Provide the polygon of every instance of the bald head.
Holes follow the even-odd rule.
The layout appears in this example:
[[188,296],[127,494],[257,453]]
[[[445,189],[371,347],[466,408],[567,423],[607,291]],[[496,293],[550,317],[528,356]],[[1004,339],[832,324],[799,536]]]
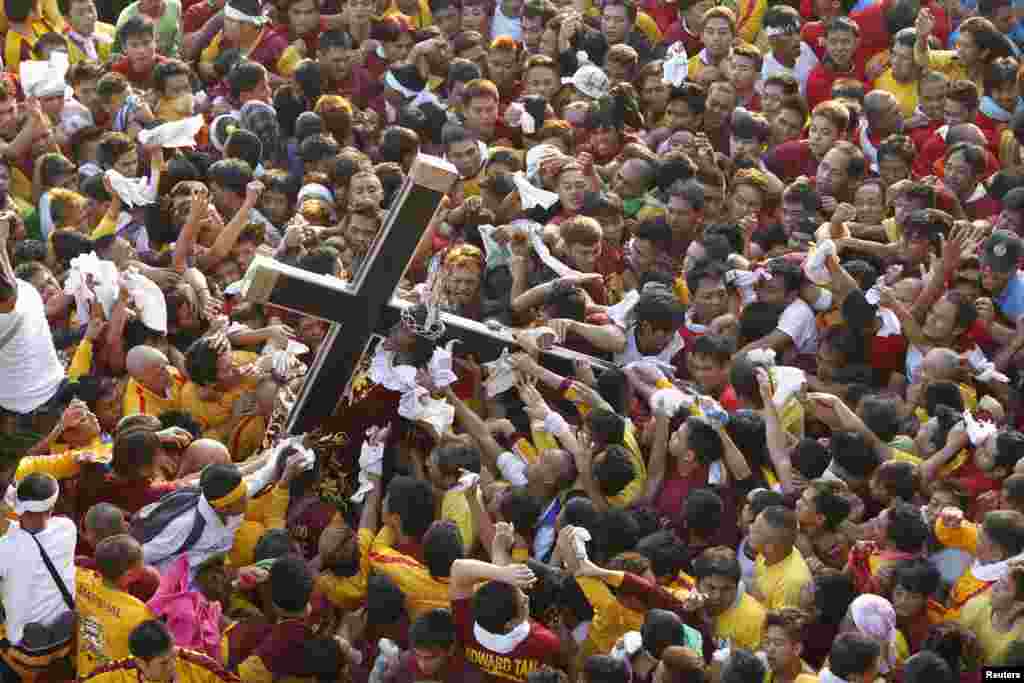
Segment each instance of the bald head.
[[893,94],[885,90],[880,90],[876,89],[866,94],[864,101],[864,111],[869,115],[876,114],[887,110],[893,106],[898,106],[898,102]]
[[109,537],[127,533],[128,527],[124,512],[116,506],[109,503],[97,503],[90,508],[86,514],[84,522],[85,526],[85,531],[94,546]]
[[960,358],[953,350],[946,348],[932,348],[924,357],[922,361],[922,370],[930,381],[952,381],[958,377],[960,368]]
[[203,438],[192,442],[182,455],[177,477],[182,478],[200,472],[207,466],[213,464],[230,464],[232,460],[229,450],[220,442],[216,440]]
[[155,366],[163,367],[169,364],[167,356],[157,349],[149,346],[140,345],[132,348],[126,355],[126,370],[133,377],[137,378],[153,368]]
[[946,138],[946,148],[948,149],[960,142],[966,142],[985,147],[987,143],[987,139],[979,127],[973,123],[964,123],[955,125],[949,127]]

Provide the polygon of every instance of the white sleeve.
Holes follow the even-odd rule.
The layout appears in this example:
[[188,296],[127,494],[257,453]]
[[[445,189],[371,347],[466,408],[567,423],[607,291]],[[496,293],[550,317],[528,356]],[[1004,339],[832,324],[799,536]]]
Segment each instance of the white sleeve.
[[524,459],[511,451],[504,451],[497,459],[497,466],[503,478],[514,486],[525,486],[527,483],[526,473],[527,469],[527,464]]
[[199,514],[197,510],[187,514],[182,514],[174,519],[155,537],[143,545],[144,563],[148,565],[157,565],[175,555],[188,538],[195,522],[195,515]]
[[808,348],[816,337],[816,325],[813,311],[802,299],[798,299],[787,306],[780,317],[777,328],[791,338],[797,353],[812,350]]

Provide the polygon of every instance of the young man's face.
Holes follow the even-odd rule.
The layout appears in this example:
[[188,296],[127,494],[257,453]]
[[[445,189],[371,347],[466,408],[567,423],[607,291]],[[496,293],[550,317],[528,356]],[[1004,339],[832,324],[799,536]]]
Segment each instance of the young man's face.
[[173,647],[166,653],[155,657],[147,661],[142,659],[135,659],[146,680],[156,683],[173,683],[177,680],[176,663],[176,653]]
[[607,38],[609,46],[624,42],[630,30],[628,14],[626,7],[620,4],[610,4],[604,7],[602,14],[602,29]]
[[705,324],[709,322],[714,318],[728,312],[728,294],[724,281],[719,278],[703,278],[698,284],[697,290],[693,293],[692,302],[695,310],[701,322]]
[[943,120],[946,125],[952,126],[970,122],[973,120],[972,112],[965,104],[953,99],[945,98],[943,105]]
[[281,192],[270,190],[265,190],[261,196],[261,210],[271,222],[278,226],[284,225],[289,218],[289,201],[287,196]]
[[[452,7],[447,7],[444,9],[433,13],[433,16],[435,24],[445,36],[451,36],[459,31],[460,22],[460,18],[458,10]],[[525,31],[525,21],[524,24],[524,39],[526,34]]]
[[[143,71],[147,71],[152,67],[156,60],[156,42],[154,36],[133,36],[125,39],[125,54],[132,64],[133,68],[136,72]],[[227,25],[231,20],[225,20],[225,32],[227,29]]]
[[93,0],[77,0],[70,5],[68,15],[68,20],[74,30],[78,33],[84,36],[89,36],[93,33],[98,16]]
[[0,138],[8,140],[13,139],[18,131],[17,126],[18,112],[19,114],[18,104],[15,98],[11,97],[5,100],[0,100]]
[[678,98],[668,102],[666,106],[666,126],[673,131],[684,130],[695,131],[701,123],[701,115],[696,113],[691,109],[686,100]]
[[913,47],[903,45],[896,43],[891,50],[891,65],[894,78],[900,82],[910,82],[915,80],[919,75],[920,70],[917,66],[914,60]]
[[449,160],[456,168],[462,178],[474,178],[480,170],[482,162],[479,146],[475,140],[464,140],[452,143],[448,146],[447,155]]
[[728,383],[729,363],[719,361],[714,357],[708,354],[690,353],[687,357],[688,370],[704,394],[717,396],[725,387]]
[[922,81],[918,87],[918,103],[924,113],[930,120],[936,121],[944,119],[944,109],[945,95],[947,88],[947,81],[937,80]]
[[729,23],[725,18],[717,17],[711,17],[705,22],[701,33],[704,44],[713,60],[719,60],[727,56],[732,46],[734,37],[732,29]]
[[520,75],[519,64],[515,50],[493,49],[487,56],[487,67],[490,78],[499,88],[511,88]]
[[844,70],[851,66],[859,42],[858,37],[846,30],[834,30],[826,35],[825,46],[827,55],[830,56],[837,66]]
[[559,75],[552,69],[547,67],[539,66],[529,69],[526,73],[524,79],[524,95],[533,95],[545,97],[550,103],[561,87]]
[[483,96],[470,99],[465,108],[465,116],[467,127],[486,136],[492,135],[498,119],[498,102],[490,96]]
[[736,89],[743,92],[751,90],[759,77],[760,73],[754,60],[745,56],[733,55],[729,62],[729,68],[730,80]]
[[114,163],[114,170],[128,178],[134,178],[138,176],[139,172],[139,159],[137,150],[132,149],[119,157]]
[[287,11],[289,27],[292,34],[296,36],[302,36],[317,31],[320,25],[320,16],[319,3],[314,0],[299,0],[290,4]]
[[482,5],[465,5],[462,10],[461,17],[461,27],[463,31],[475,30],[485,36],[490,34],[487,27],[488,19],[487,9]]

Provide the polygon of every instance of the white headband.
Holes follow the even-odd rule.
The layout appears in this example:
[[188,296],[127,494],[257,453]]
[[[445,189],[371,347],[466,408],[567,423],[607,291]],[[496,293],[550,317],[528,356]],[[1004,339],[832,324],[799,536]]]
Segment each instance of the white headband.
[[225,5],[224,10],[224,17],[230,19],[259,26],[264,24],[267,22],[267,18],[261,15],[257,16],[250,15],[232,7],[231,5]]
[[764,34],[769,38],[781,35],[799,33],[800,30],[799,25],[795,24],[788,24],[781,26],[765,26],[763,29]]
[[14,512],[18,517],[28,512],[47,512],[53,509],[57,501],[59,494],[59,484],[57,484],[56,489],[52,496],[45,500],[35,500],[23,501],[15,495]]
[[384,80],[386,85],[396,91],[402,94],[406,98],[418,96],[419,92],[407,88],[400,83],[390,70],[386,74]]

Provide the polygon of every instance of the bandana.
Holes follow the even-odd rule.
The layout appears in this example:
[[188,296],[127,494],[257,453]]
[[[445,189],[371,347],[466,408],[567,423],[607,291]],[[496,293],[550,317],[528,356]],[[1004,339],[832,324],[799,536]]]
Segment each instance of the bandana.
[[478,643],[489,650],[501,654],[507,654],[511,652],[529,637],[530,631],[530,625],[528,621],[523,621],[507,634],[495,634],[488,631],[477,623],[473,624],[473,634]]
[[224,14],[225,18],[262,27],[268,21],[266,17],[261,15],[257,16],[247,14],[227,4],[224,8]]
[[59,483],[54,493],[48,498],[44,500],[23,500],[18,497],[16,493],[13,508],[16,515],[19,516],[29,512],[47,512],[53,509],[57,501],[59,494]]
[[222,510],[230,506],[244,497],[248,492],[248,488],[244,478],[233,490],[221,497],[213,499],[207,499],[207,502],[216,510]]

